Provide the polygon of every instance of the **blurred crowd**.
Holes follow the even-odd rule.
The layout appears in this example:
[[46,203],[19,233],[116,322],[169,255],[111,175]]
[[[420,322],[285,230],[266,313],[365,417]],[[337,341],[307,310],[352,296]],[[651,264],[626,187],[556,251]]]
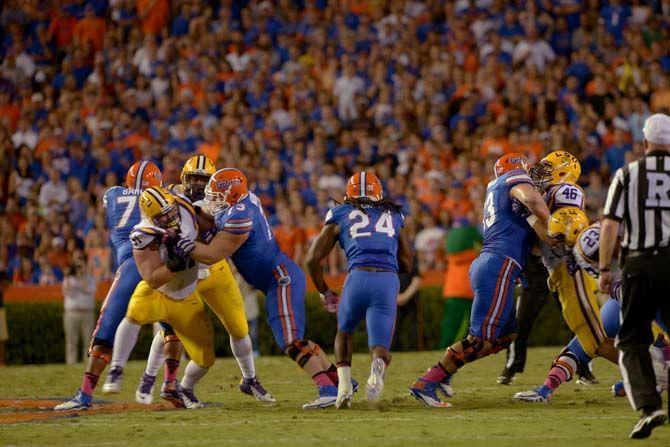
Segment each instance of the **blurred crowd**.
[[[379,1],[278,0],[274,1],[133,0],[4,0],[0,12],[0,268],[9,271],[14,283],[51,284],[60,282],[72,258],[84,256],[94,278],[108,279],[113,269],[101,205],[103,191],[121,183],[132,161],[151,158],[163,169],[165,183],[177,182],[183,161],[197,152],[209,156],[217,165],[241,168],[262,200],[281,244],[299,263],[334,199],[342,199],[346,179],[356,169],[371,168],[383,179],[386,195],[405,207],[407,232],[412,236],[422,270],[443,268],[444,235],[454,222],[466,219],[478,225],[485,187],[492,175],[492,163],[503,153],[520,150],[534,160],[554,149],[566,149],[580,157],[588,210],[596,218],[604,201],[609,174],[642,151],[641,124],[649,114],[670,106],[670,2],[565,0]],[[343,268],[337,256],[327,266],[331,272]]]

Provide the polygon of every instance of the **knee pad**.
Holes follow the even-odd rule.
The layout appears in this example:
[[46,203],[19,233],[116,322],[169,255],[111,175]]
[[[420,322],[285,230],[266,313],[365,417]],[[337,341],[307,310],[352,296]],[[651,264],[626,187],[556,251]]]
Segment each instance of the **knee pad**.
[[457,351],[450,346],[447,350],[447,355],[458,368],[462,367],[464,364],[469,363],[475,360],[479,357],[485,346],[484,340],[476,337],[469,337],[460,341],[461,351]]
[[493,341],[491,348],[485,353],[486,355],[495,354],[499,352],[508,348],[512,343],[516,337],[516,333],[515,335],[504,337],[499,338]]
[[293,360],[297,362],[300,367],[304,367],[304,366],[309,360],[313,355],[318,355],[320,351],[319,346],[307,340],[295,340],[292,344],[285,348],[285,353]]
[[[95,344],[90,348],[88,353],[90,357],[94,357],[99,359],[108,364],[111,360],[111,349],[107,347],[100,344]],[[95,349],[97,348],[103,348],[101,349]]]
[[163,337],[164,343],[175,342],[180,342],[180,341],[179,337],[175,334],[174,333],[170,334],[168,334],[165,330],[163,333]]
[[110,342],[106,340],[95,337],[91,342],[89,349],[89,356],[93,350],[96,346],[99,346],[104,348],[110,351],[113,349],[113,344]]

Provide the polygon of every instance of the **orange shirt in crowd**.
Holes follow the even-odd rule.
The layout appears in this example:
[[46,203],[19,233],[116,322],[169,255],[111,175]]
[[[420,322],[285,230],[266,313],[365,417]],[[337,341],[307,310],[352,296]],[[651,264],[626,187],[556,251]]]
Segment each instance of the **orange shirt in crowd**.
[[20,109],[17,105],[13,104],[9,104],[0,106],[0,122],[7,120],[12,130],[15,130],[21,113]]
[[57,48],[61,48],[70,45],[73,35],[73,31],[77,23],[77,19],[75,17],[66,15],[62,13],[58,13],[58,15],[52,19],[48,31],[49,34],[54,36]]
[[88,252],[88,261],[89,273],[97,280],[106,279],[109,273],[110,269],[109,261],[110,257],[110,248],[106,246],[104,247],[97,247],[91,248]]
[[137,11],[142,23],[142,30],[144,34],[159,35],[162,29],[166,26],[169,12],[169,4],[168,0],[137,0]]
[[666,109],[670,107],[670,89],[667,90],[657,91],[651,95],[650,106],[650,111],[653,113],[657,113],[662,111],[662,109]]
[[85,17],[77,22],[73,31],[73,35],[78,41],[80,45],[85,46],[90,42],[95,51],[99,51],[103,48],[105,29],[105,20],[97,17]]
[[467,217],[468,213],[474,209],[473,205],[467,198],[457,199],[448,196],[441,204],[441,209],[449,212],[453,219]]
[[494,155],[501,156],[512,151],[509,144],[507,138],[486,138],[482,143],[481,149],[481,153],[482,157],[486,157],[491,154]]
[[469,279],[469,269],[471,264],[477,256],[478,252],[475,250],[468,250],[447,255],[447,269],[445,275],[445,279],[443,291],[443,297],[473,298],[474,296]]
[[297,244],[304,244],[304,234],[302,229],[298,227],[290,227],[281,225],[274,228],[273,231],[274,235],[281,250],[288,255],[291,259],[295,259],[295,248]]
[[223,146],[219,143],[215,141],[213,142],[204,142],[200,144],[197,148],[198,153],[207,157],[211,160],[216,164],[218,160],[222,147]]

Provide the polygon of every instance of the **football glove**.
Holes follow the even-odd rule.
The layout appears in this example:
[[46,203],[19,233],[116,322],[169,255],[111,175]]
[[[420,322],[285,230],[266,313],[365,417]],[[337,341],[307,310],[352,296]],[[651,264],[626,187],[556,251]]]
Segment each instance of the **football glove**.
[[336,313],[337,311],[340,298],[341,297],[334,292],[329,290],[324,294],[320,294],[320,298],[323,306],[329,313]]

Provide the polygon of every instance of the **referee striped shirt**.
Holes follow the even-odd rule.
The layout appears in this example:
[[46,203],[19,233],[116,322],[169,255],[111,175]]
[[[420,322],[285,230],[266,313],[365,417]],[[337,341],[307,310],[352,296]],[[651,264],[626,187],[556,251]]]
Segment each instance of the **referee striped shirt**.
[[641,250],[653,248],[667,247],[670,242],[670,153],[662,151],[654,151],[649,153],[642,159],[632,162],[616,171],[608,192],[604,210],[604,217],[623,223],[623,237],[621,245],[630,250]]

